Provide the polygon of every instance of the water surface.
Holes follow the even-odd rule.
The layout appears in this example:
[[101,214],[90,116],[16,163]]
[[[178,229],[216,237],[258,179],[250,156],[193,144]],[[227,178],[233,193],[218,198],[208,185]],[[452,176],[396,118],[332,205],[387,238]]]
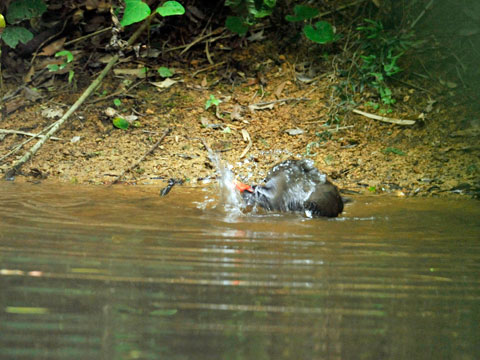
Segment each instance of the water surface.
[[299,215],[260,214],[232,215],[217,206],[213,191],[175,187],[167,197],[158,197],[158,189],[126,187],[47,186],[1,182],[0,190],[0,359],[477,359],[480,349],[480,204],[473,200],[402,199],[387,197],[359,197],[346,207],[345,213],[337,219],[308,219]]

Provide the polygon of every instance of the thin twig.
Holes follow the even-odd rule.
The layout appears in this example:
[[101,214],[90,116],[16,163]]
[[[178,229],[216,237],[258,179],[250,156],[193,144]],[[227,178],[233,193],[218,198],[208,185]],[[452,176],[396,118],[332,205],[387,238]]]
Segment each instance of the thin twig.
[[218,34],[224,31],[226,29],[222,28],[219,28],[205,35],[197,37],[195,40],[186,46],[185,47],[180,53],[180,55],[184,54],[187,51],[193,46],[201,41]]
[[368,113],[355,109],[352,110],[355,114],[359,114],[371,119],[380,121],[388,123],[391,123],[399,125],[412,125],[416,123],[416,121],[414,120],[410,120],[398,119],[380,116],[373,114]]
[[[16,130],[4,129],[0,129],[0,133],[7,134],[16,134],[28,136],[33,137],[43,138],[45,135],[40,134],[36,134],[22,131]],[[50,137],[51,140],[63,140],[63,139],[56,137]]]
[[303,97],[299,97],[301,98],[287,98],[269,101],[261,102],[253,104],[248,105],[249,110],[260,110],[268,108],[273,108],[273,104],[274,105],[278,103],[284,103],[290,101],[298,101],[296,102],[303,101],[308,101],[311,99]]
[[77,38],[64,43],[64,46],[67,46],[81,41],[108,31],[113,29],[111,25],[110,27],[104,28],[94,32]]
[[171,128],[167,128],[167,129],[161,137],[144,155],[134,164],[122,172],[110,185],[116,184],[117,183],[123,178],[125,174],[132,171],[149,155],[158,147],[167,135],[171,132]]
[[[0,158],[0,162],[1,162],[5,159],[14,154],[22,148],[22,147],[30,142],[36,138],[33,137],[31,137],[14,147],[11,151]],[[55,123],[53,123],[51,124],[40,131],[37,135],[42,135],[48,131]]]
[[193,73],[192,76],[193,77],[194,77],[200,73],[206,71],[207,71],[220,66],[226,63],[226,61],[222,61],[222,62],[217,63],[198,70]]
[[427,10],[431,10],[429,9],[433,6],[434,0],[430,0],[430,1],[425,7],[419,15],[412,23],[410,27],[410,29],[413,29],[420,20],[426,13]]

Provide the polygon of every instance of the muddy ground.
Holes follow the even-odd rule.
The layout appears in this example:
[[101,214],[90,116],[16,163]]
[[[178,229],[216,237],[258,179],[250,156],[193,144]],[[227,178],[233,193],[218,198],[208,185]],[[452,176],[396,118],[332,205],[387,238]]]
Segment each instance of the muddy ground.
[[[164,89],[157,87],[162,80],[154,70],[145,80],[120,72],[108,76],[94,95],[72,115],[55,135],[60,140],[49,140],[23,168],[16,181],[58,181],[76,184],[109,184],[145,155],[169,128],[169,133],[157,148],[121,179],[122,184],[151,184],[162,187],[169,178],[184,179],[187,186],[196,186],[216,177],[215,165],[209,158],[206,145],[218,154],[232,169],[239,178],[250,183],[260,181],[274,164],[285,159],[309,157],[341,188],[361,193],[390,193],[400,196],[478,196],[480,173],[479,146],[480,120],[463,107],[457,107],[441,89],[422,90],[420,86],[398,83],[394,88],[394,96],[398,101],[389,117],[416,120],[415,125],[405,126],[386,123],[357,114],[340,105],[332,86],[340,81],[331,64],[325,60],[315,74],[306,81],[298,75],[305,72],[305,65],[296,54],[279,54],[263,47],[250,45],[222,53],[218,49],[213,66],[206,61],[169,62],[168,66],[175,69],[174,84]],[[32,99],[23,90],[6,106],[19,107],[0,120],[0,128],[37,133],[56,120],[81,94],[93,77],[78,70],[75,76],[77,89],[67,83],[65,75],[50,79],[46,88],[40,88],[40,98]],[[28,137],[18,134],[0,134],[0,158]],[[108,107],[116,108],[117,116],[136,115],[136,124],[125,130],[114,127]],[[0,169],[4,173],[36,140],[24,146],[22,150],[1,160]],[[221,102],[217,107],[204,108],[212,95]],[[135,68],[137,61],[117,65],[116,69]],[[244,71],[232,68],[232,59],[246,67]],[[18,83],[6,81],[8,89],[15,89]],[[373,112],[370,108],[359,105],[356,109]],[[121,105],[115,107],[113,99],[121,100]],[[336,114],[340,122],[331,121]]]

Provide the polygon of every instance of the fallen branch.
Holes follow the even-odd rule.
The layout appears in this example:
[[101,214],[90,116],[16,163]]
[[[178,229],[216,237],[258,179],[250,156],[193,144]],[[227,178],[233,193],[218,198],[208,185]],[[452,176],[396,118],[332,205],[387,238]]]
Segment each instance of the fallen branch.
[[126,173],[130,172],[136,168],[141,162],[157,148],[167,135],[171,132],[171,128],[167,128],[167,129],[161,137],[144,155],[134,164],[127,169],[122,172],[110,185],[116,184],[117,183],[123,178]]
[[416,123],[416,121],[414,120],[397,119],[393,118],[385,117],[365,112],[355,109],[351,110],[357,114],[359,114],[371,119],[393,124],[402,125],[412,125]]
[[[23,157],[18,160],[11,168],[6,171],[5,176],[6,179],[12,179],[18,173],[20,169],[26,162],[32,158],[41,147],[60,127],[76,110],[93,92],[100,84],[103,79],[119,59],[119,55],[115,54],[110,60],[104,69],[83,93],[80,97],[59,120],[54,123],[52,127],[30,150],[25,153]],[[129,39],[127,42],[127,46],[131,46],[141,34],[149,25],[156,13],[154,13],[142,23],[142,24]]]
[[[7,134],[15,134],[28,136],[36,138],[34,137],[42,138],[46,136],[41,134],[37,134],[21,131],[17,130],[1,129],[0,128],[0,133]],[[50,139],[55,140],[62,140],[61,138],[55,137],[50,137]]]

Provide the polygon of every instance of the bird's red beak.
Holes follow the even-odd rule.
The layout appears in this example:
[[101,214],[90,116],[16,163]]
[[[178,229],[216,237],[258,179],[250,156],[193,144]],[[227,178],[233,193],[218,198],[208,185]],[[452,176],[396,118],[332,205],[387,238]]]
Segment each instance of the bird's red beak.
[[253,193],[254,191],[252,187],[252,186],[245,184],[236,180],[234,182],[237,189],[241,192],[247,191]]

